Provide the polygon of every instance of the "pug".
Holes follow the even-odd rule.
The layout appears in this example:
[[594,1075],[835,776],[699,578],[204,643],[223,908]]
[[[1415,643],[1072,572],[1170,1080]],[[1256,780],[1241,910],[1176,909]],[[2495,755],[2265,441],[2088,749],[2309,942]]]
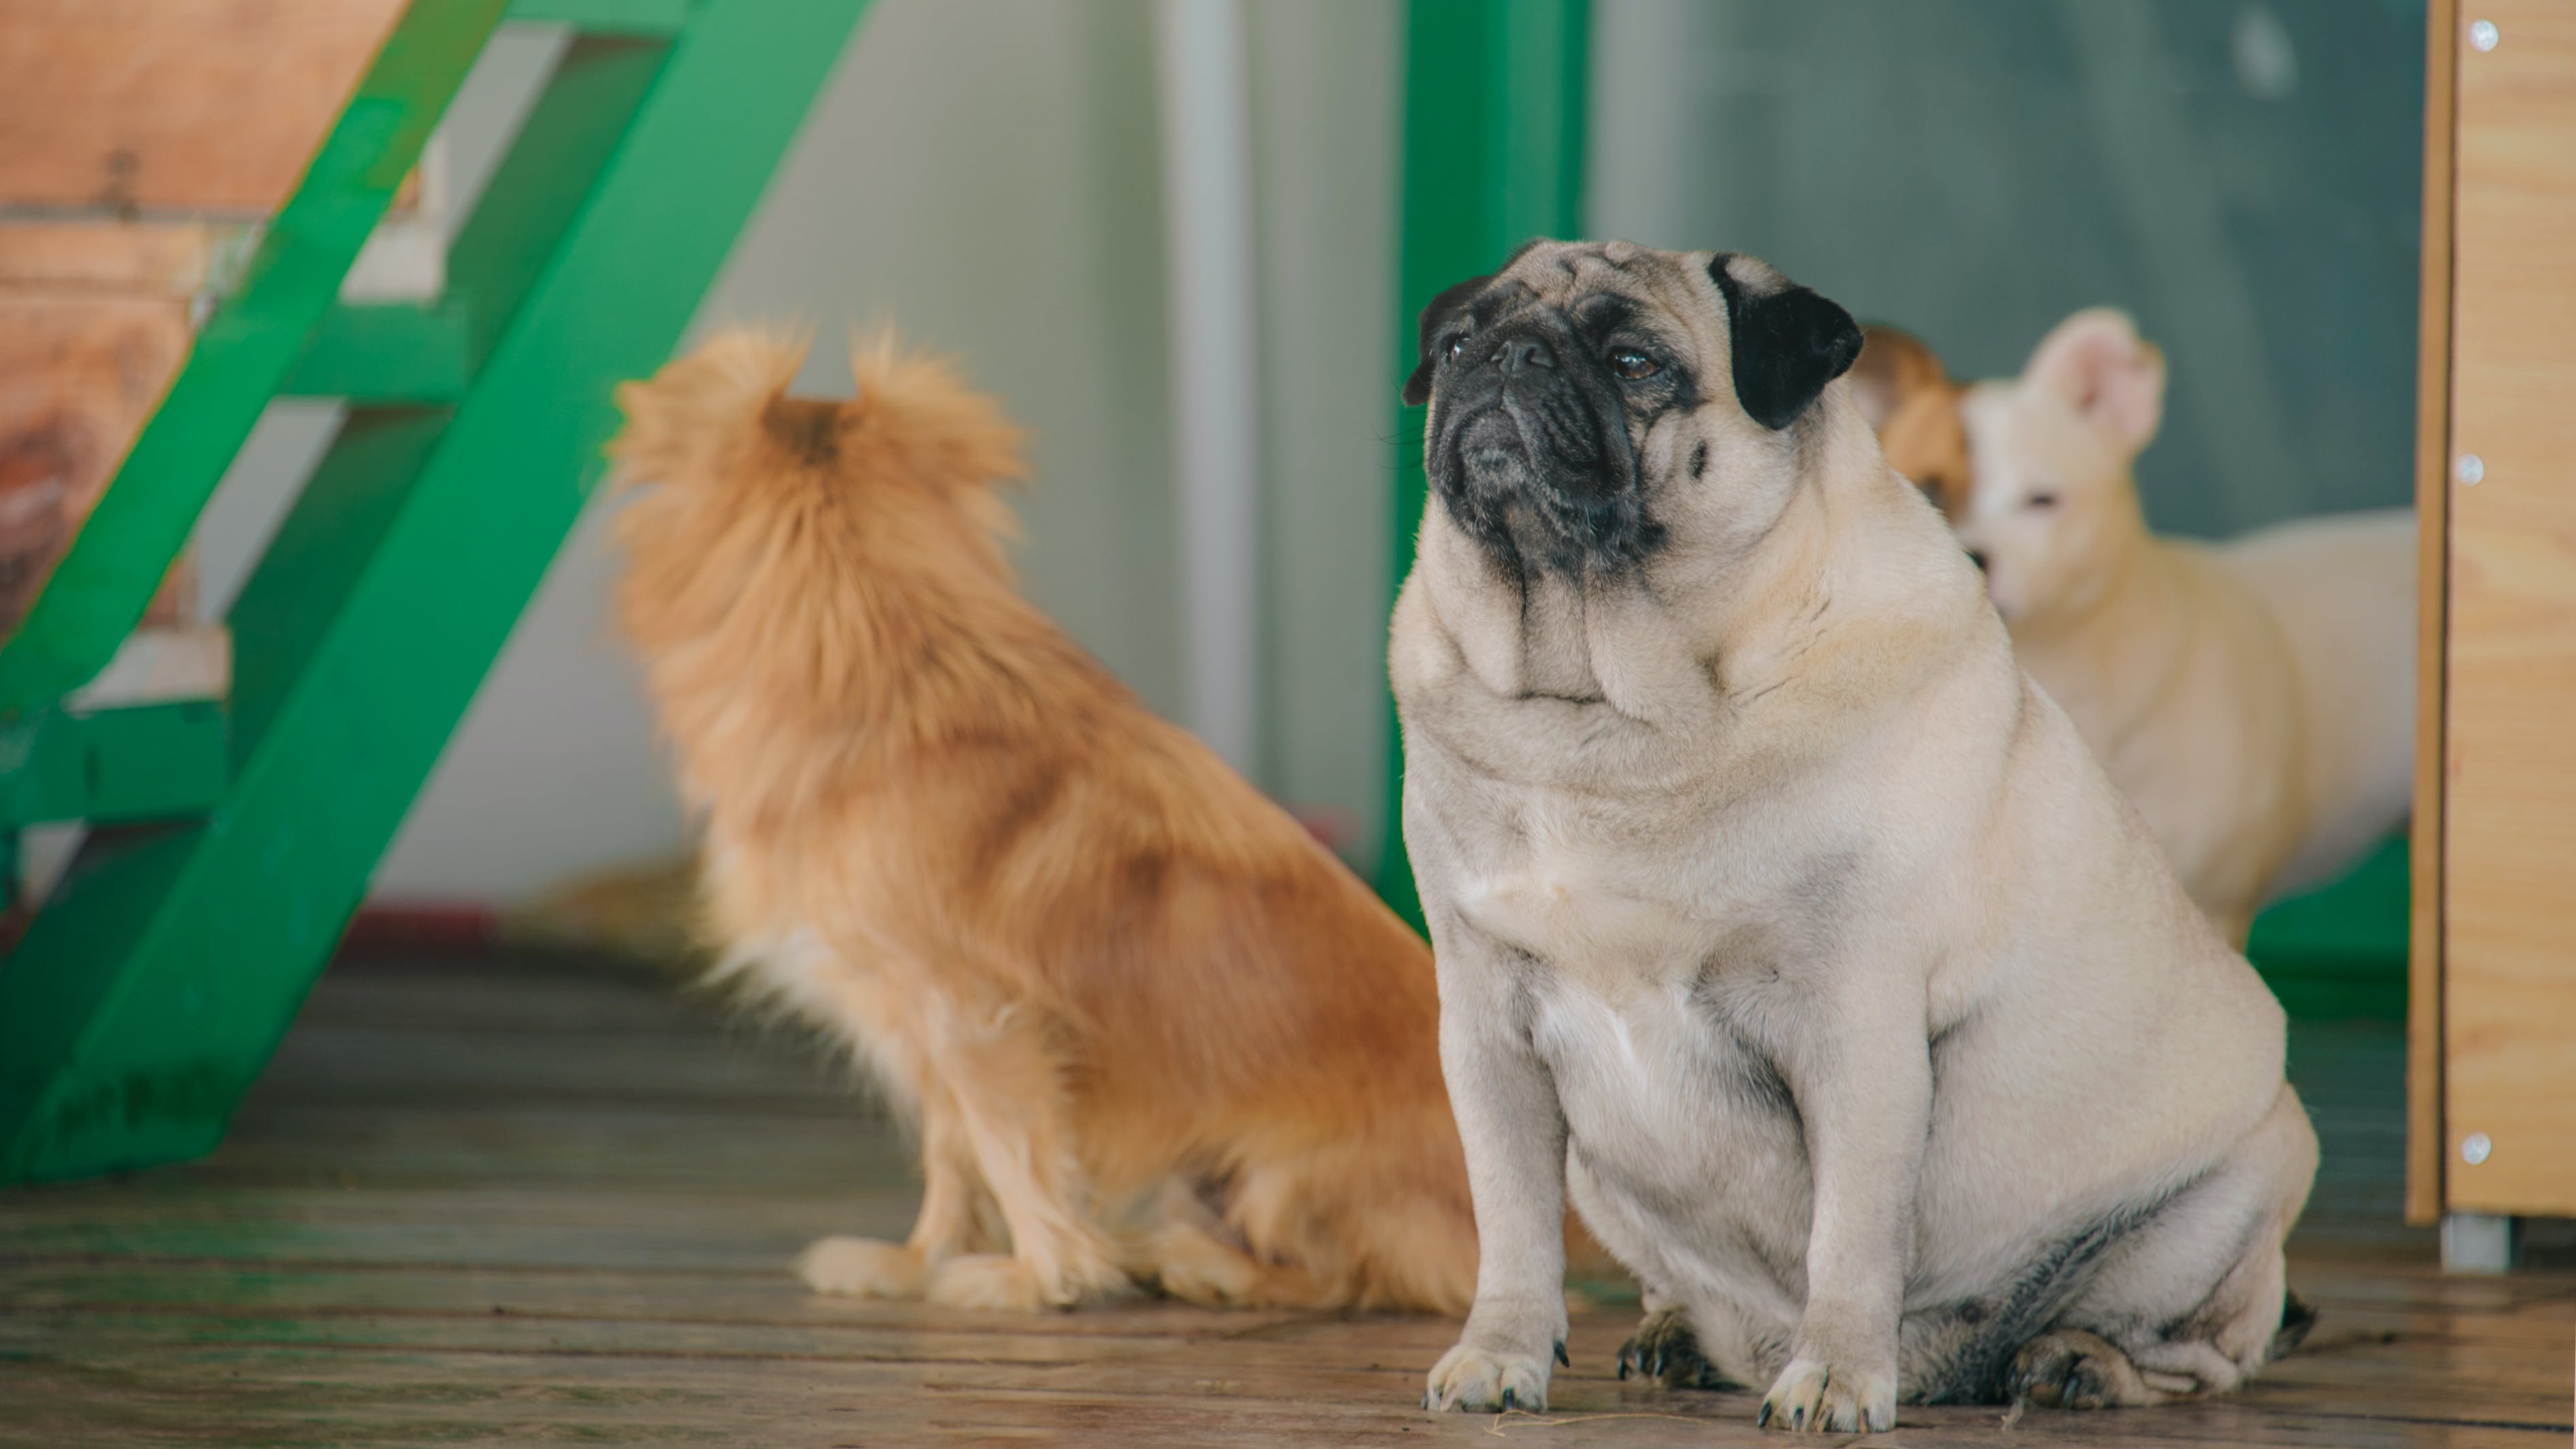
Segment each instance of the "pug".
[[1436,948],[1442,1060],[1466,1152],[1481,1254],[1471,1316],[1427,1380],[1428,1407],[1540,1409],[1565,1339],[1559,1218],[1567,1198],[1643,1286],[1648,1314],[1621,1363],[1702,1383],[1765,1387],[1760,1422],[1799,1430],[1886,1430],[1900,1400],[2123,1406],[2231,1389],[2294,1339],[2306,1319],[2287,1294],[2282,1250],[2316,1167],[2315,1135],[2283,1074],[2283,1011],[2212,928],[2055,705],[2023,675],[1974,569],[1923,496],[1890,469],[1840,378],[1861,345],[1844,310],[1748,256],[1543,241],[1441,294],[1423,314],[1407,401],[1426,404],[1430,504],[1392,626],[1391,667],[1406,747],[1403,823]]

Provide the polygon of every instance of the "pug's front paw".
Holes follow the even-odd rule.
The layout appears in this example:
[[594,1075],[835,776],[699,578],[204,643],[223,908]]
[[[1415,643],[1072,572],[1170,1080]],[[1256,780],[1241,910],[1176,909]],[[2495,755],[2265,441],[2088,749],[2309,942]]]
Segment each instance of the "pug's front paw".
[[1448,1351],[1430,1373],[1422,1407],[1431,1411],[1494,1412],[1515,1409],[1531,1412],[1544,1411],[1551,1367],[1547,1359],[1529,1355],[1487,1350],[1461,1342]]
[[1797,1431],[1832,1432],[1879,1432],[1893,1428],[1897,1381],[1892,1365],[1879,1371],[1802,1356],[1792,1360],[1780,1374],[1766,1396],[1756,1421],[1760,1426]]

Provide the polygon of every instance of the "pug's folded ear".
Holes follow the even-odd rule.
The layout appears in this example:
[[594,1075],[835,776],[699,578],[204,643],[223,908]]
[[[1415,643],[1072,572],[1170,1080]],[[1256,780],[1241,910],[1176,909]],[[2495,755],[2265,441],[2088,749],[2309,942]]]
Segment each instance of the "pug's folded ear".
[[1844,309],[1809,289],[1797,285],[1759,261],[1733,253],[1717,253],[1707,268],[1725,301],[1729,325],[1730,366],[1739,403],[1761,426],[1778,431],[1796,420],[1830,382],[1848,370],[1863,348],[1861,329]]
[[1422,310],[1418,326],[1418,365],[1403,386],[1402,400],[1406,406],[1421,406],[1429,400],[1437,359],[1434,354],[1435,343],[1455,315],[1492,280],[1491,275],[1474,277],[1453,285],[1440,293]]

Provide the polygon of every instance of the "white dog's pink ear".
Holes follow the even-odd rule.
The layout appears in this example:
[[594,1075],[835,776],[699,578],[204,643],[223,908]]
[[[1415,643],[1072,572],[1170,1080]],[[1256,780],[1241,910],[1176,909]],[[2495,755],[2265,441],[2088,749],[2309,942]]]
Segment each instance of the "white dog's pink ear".
[[2025,382],[2051,389],[2133,456],[2153,438],[2160,424],[2165,368],[2160,350],[2140,337],[2130,317],[2115,309],[2099,308],[2078,312],[2058,325],[2037,347],[2025,372]]

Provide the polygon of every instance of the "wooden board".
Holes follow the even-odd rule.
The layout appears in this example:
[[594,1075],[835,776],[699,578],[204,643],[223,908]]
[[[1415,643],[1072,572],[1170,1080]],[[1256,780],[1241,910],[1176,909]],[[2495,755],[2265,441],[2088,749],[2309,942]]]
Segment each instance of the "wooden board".
[[[2501,41],[2487,52],[2462,43],[2458,57],[2450,444],[2452,455],[2482,459],[2483,481],[2450,488],[2443,889],[2444,1182],[2449,1208],[2490,1212],[2576,1214],[2576,349],[2576,9],[2562,0],[2501,0],[2461,12],[2497,25]],[[2474,1133],[2492,1144],[2482,1162],[2462,1150]]]
[[[1762,1445],[1787,1442],[1752,1426],[1754,1395],[1671,1392],[1616,1378],[1612,1359],[1638,1312],[1618,1284],[1594,1288],[1572,1317],[1571,1354],[1548,1415],[1429,1415],[1415,1407],[1422,1375],[1457,1331],[1438,1318],[1206,1312],[1151,1301],[1028,1318],[816,1298],[784,1266],[814,1233],[901,1233],[918,1193],[903,1136],[866,1108],[830,1055],[663,977],[568,958],[423,955],[346,961],[327,975],[224,1149],[208,1162],[114,1181],[0,1191],[0,1445],[537,1443],[836,1445],[1058,1442],[1150,1446],[1369,1444]],[[1897,1434],[1861,1442],[1908,1446],[2539,1446],[2566,1441],[2576,1324],[2576,1254],[2543,1231],[2533,1272],[2506,1279],[2444,1279],[2427,1235],[2398,1224],[2402,1040],[2394,1025],[2298,1023],[2290,1069],[2318,1122],[2326,1163],[2293,1256],[2293,1282],[2324,1314],[2307,1348],[2226,1401],[2092,1417],[2033,1410],[2007,1431],[1996,1408],[1903,1409]]]
[[2417,707],[2415,787],[2409,842],[2411,924],[2408,981],[2406,1216],[2414,1224],[2430,1225],[2441,1215],[2445,1147],[2442,1128],[2442,939],[2444,642],[2447,616],[2452,203],[2455,56],[2459,23],[2456,0],[2429,0],[2427,16],[2418,346],[2419,360],[2415,487],[2418,526]]
[[119,213],[177,211],[263,216],[283,202],[401,10],[404,0],[13,0],[0,11],[0,204]]
[[[64,289],[0,288],[0,636],[14,627],[105,488],[187,354],[192,334],[190,303],[183,297],[111,290]],[[183,616],[189,588],[184,557],[147,618],[164,623]]]

